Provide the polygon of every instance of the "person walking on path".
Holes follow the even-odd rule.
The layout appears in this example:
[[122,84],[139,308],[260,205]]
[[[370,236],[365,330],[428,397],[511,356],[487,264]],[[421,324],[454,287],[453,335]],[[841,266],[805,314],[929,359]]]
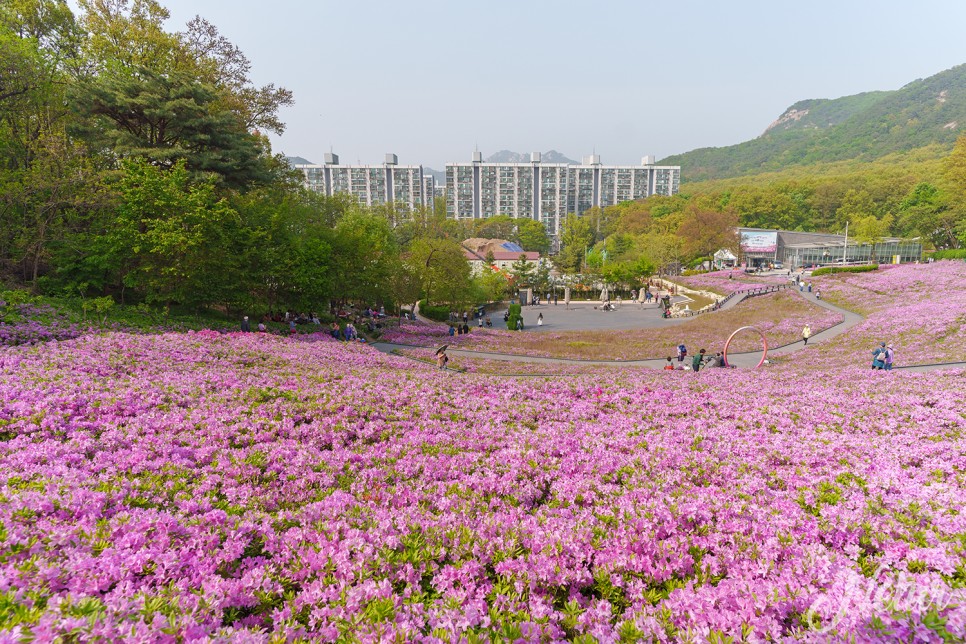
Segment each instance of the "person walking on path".
[[248,316],[244,316],[241,325],[241,332],[250,332],[251,330],[250,324]]
[[894,358],[894,352],[893,348],[890,343],[886,348],[884,353],[883,366],[884,370],[892,370]]
[[802,337],[804,342],[804,346],[807,346],[808,341],[811,335],[811,331],[810,327],[807,323],[802,330]]
[[884,369],[884,360],[886,356],[886,342],[881,342],[879,347],[872,351],[873,358],[872,365],[872,370],[879,370]]
[[677,348],[677,359],[679,363],[684,361],[684,360],[687,355],[687,349],[685,343],[680,343]]
[[539,327],[543,325],[543,317],[542,312],[538,315],[537,322],[537,326]]

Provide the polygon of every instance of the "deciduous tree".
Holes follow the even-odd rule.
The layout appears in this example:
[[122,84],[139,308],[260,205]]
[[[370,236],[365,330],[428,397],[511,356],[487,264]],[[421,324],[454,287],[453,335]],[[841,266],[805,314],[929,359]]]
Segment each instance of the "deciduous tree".
[[709,256],[721,248],[737,251],[738,247],[738,237],[737,233],[738,221],[737,215],[733,212],[709,210],[692,204],[685,211],[684,218],[677,231],[682,240],[685,253],[691,257]]
[[562,248],[556,258],[557,266],[563,271],[569,273],[576,273],[580,271],[584,256],[593,239],[593,234],[587,221],[571,213],[567,215],[561,227],[560,239]]
[[550,241],[543,224],[539,221],[528,219],[517,219],[517,223],[516,238],[519,242],[520,246],[526,251],[535,251],[544,255],[549,251],[550,245]]

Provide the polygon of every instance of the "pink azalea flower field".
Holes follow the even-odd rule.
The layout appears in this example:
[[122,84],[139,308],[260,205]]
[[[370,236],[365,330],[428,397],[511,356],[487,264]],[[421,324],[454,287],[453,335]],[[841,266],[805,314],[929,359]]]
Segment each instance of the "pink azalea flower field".
[[[860,360],[835,360],[821,344],[804,352],[812,357],[757,370],[711,370],[697,374],[619,368],[532,379],[450,373],[361,344],[342,344],[321,336],[298,338],[202,332],[143,335],[112,333],[0,350],[0,641],[573,641],[951,641],[966,638],[966,382],[962,371],[873,372]],[[882,325],[921,357],[930,334],[945,334],[939,344],[961,342],[949,331],[966,312],[960,292],[964,268],[945,262],[929,267],[901,267],[870,275],[830,276],[822,289],[867,308],[869,329],[857,328],[862,344]],[[895,309],[921,290],[943,293],[946,307],[959,308],[929,327]]]

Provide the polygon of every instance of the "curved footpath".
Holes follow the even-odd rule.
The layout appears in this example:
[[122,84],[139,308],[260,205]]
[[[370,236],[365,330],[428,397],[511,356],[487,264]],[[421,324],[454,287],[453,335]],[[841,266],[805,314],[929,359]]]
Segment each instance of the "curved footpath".
[[[667,359],[615,360],[611,361],[533,356],[460,349],[448,349],[450,355],[515,362],[546,364],[570,364],[616,366],[638,366],[656,369],[663,369]],[[805,299],[817,305],[843,315],[843,321],[811,336],[810,341],[813,344],[824,341],[839,335],[864,320],[863,316],[831,304],[808,293],[798,293]],[[895,366],[896,370],[923,372],[941,369],[956,369],[966,367],[966,361],[934,364],[901,366]],[[729,363],[738,367],[755,367],[760,359],[761,352],[729,353]],[[768,356],[786,356],[806,348],[803,342],[797,341],[789,344],[769,349]],[[372,346],[386,354],[396,349],[419,348],[429,348],[416,345],[393,343],[373,342]],[[742,293],[726,302],[722,309],[732,308],[745,299],[746,294]],[[436,323],[423,317],[417,311],[417,318],[430,323]],[[675,322],[683,322],[696,318],[678,318]],[[539,376],[541,374],[519,374]]]

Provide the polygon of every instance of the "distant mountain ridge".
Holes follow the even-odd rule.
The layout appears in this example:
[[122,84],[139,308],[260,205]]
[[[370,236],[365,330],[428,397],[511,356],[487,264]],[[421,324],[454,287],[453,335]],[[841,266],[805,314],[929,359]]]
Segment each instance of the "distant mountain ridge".
[[959,65],[930,77],[914,81],[897,90],[869,92],[835,99],[813,99],[800,101],[787,108],[757,139],[722,148],[703,148],[661,159],[660,165],[681,165],[683,180],[691,181],[731,177],[778,170],[786,167],[855,159],[874,160],[896,152],[903,152],[935,144],[951,147],[966,128],[966,65]]
[[[531,161],[531,153],[519,153],[508,150],[501,150],[486,158],[486,162],[493,163],[526,163]],[[541,162],[546,163],[554,163],[577,164],[578,162],[571,159],[556,150],[550,150],[541,154]]]

